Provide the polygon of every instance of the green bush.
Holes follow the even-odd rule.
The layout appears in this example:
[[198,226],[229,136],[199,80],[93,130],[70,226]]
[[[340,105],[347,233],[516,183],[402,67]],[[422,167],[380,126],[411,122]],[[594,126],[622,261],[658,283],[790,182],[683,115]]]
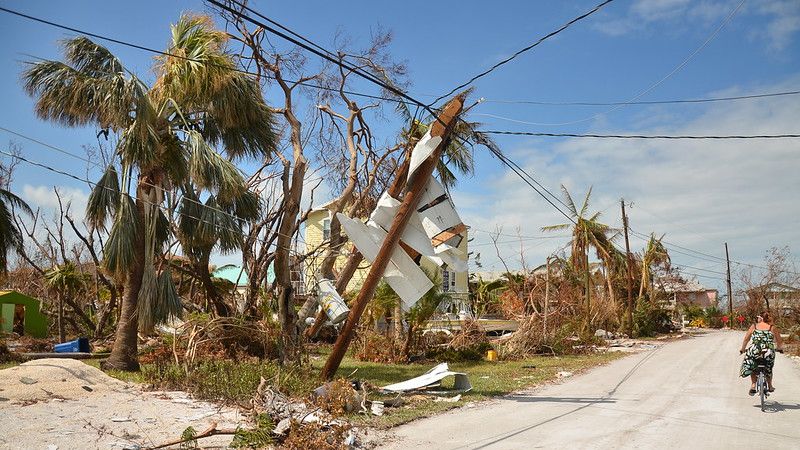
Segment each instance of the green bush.
[[664,309],[646,300],[642,300],[637,302],[636,308],[634,312],[634,334],[639,337],[652,337],[659,333],[665,333],[670,331],[671,325],[671,320],[668,312]]

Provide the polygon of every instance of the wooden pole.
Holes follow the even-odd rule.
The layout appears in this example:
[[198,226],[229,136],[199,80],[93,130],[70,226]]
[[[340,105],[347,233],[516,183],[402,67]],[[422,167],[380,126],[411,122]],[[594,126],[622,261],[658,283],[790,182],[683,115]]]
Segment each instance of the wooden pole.
[[732,292],[731,281],[730,266],[730,262],[727,241],[725,244],[726,257],[727,267],[727,289],[729,308],[729,323],[733,322],[732,321],[733,308],[732,307]]
[[632,283],[633,281],[633,264],[629,241],[628,226],[628,219],[626,213],[624,199],[620,199],[624,231],[626,249],[627,269],[627,301],[628,305],[627,312],[627,334],[632,337],[633,325],[633,313],[635,306],[632,293],[633,287]]
[[357,297],[352,306],[350,313],[322,370],[322,376],[328,380],[332,379],[339,367],[352,339],[356,327],[368,303],[374,296],[375,290],[390,260],[391,255],[398,243],[408,222],[415,210],[422,192],[429,180],[439,160],[450,133],[456,121],[462,110],[465,94],[459,94],[445,106],[441,114],[431,125],[430,133],[434,137],[441,137],[442,141],[412,175],[406,187],[406,191],[401,204],[384,241],[374,261]]
[[[363,255],[359,252],[356,249],[348,258],[344,266],[340,272],[336,280],[335,289],[339,295],[344,295],[348,285],[359,265],[363,260]],[[406,180],[410,163],[408,156],[411,150],[409,147],[406,152],[406,157],[403,163],[399,167],[396,172],[395,178],[387,190],[387,193],[394,198],[398,198],[406,184]],[[305,336],[308,338],[315,338],[326,321],[327,316],[323,308],[317,313],[313,326],[305,330]]]
[[550,264],[552,256],[548,256],[546,260],[546,277],[545,298],[544,307],[543,330],[543,335],[546,344],[548,342],[547,335],[548,310],[549,306],[550,296]]

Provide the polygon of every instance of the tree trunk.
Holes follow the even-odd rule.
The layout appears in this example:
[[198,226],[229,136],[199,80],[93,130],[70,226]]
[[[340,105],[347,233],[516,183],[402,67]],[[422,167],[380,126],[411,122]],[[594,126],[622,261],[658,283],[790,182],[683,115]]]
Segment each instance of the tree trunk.
[[404,328],[403,330],[402,313],[402,308],[398,300],[398,304],[394,306],[393,314],[393,318],[395,339],[399,339],[403,334]]
[[195,266],[195,271],[199,277],[205,291],[207,300],[211,303],[218,317],[227,317],[231,315],[230,309],[214,284],[209,273],[209,256],[204,256]]
[[57,319],[59,338],[59,342],[63,343],[66,339],[64,325],[64,309],[63,294],[58,291],[57,296],[58,308]]
[[109,318],[111,314],[115,311],[117,302],[118,293],[115,287],[110,290],[110,298],[108,304],[101,308],[98,314],[98,318],[95,329],[94,336],[101,336],[105,328]]
[[[134,239],[134,261],[126,279],[114,343],[110,357],[102,363],[102,369],[113,369],[127,371],[138,371],[140,368],[138,360],[138,315],[137,311],[139,291],[141,287],[144,270],[144,235],[141,231]],[[144,204],[137,198],[136,202],[137,210],[137,219],[140,225],[140,231],[144,225]],[[142,198],[141,189],[138,188],[137,197]]]

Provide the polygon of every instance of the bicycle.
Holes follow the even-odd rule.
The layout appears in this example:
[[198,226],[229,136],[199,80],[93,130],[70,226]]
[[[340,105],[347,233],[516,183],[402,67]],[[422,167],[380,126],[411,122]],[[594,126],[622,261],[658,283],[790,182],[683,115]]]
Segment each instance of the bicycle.
[[760,362],[756,367],[755,371],[757,374],[756,391],[760,398],[761,412],[765,411],[765,399],[769,396],[769,392],[765,376],[766,366]]
[[[766,379],[765,371],[766,367],[763,363],[763,360],[757,360],[757,365],[755,371],[757,373],[756,392],[760,398],[760,402],[761,412],[765,411],[765,400],[769,395],[769,391]],[[780,353],[784,353],[781,349],[776,351]]]

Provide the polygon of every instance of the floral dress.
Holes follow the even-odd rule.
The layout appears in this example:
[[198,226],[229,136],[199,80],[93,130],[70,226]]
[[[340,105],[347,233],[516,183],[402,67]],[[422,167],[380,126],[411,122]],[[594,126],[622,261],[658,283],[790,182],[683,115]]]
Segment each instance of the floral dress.
[[740,373],[741,377],[746,377],[754,373],[759,362],[765,366],[765,374],[771,377],[775,359],[775,340],[771,329],[767,330],[754,329],[750,342],[746,350]]

